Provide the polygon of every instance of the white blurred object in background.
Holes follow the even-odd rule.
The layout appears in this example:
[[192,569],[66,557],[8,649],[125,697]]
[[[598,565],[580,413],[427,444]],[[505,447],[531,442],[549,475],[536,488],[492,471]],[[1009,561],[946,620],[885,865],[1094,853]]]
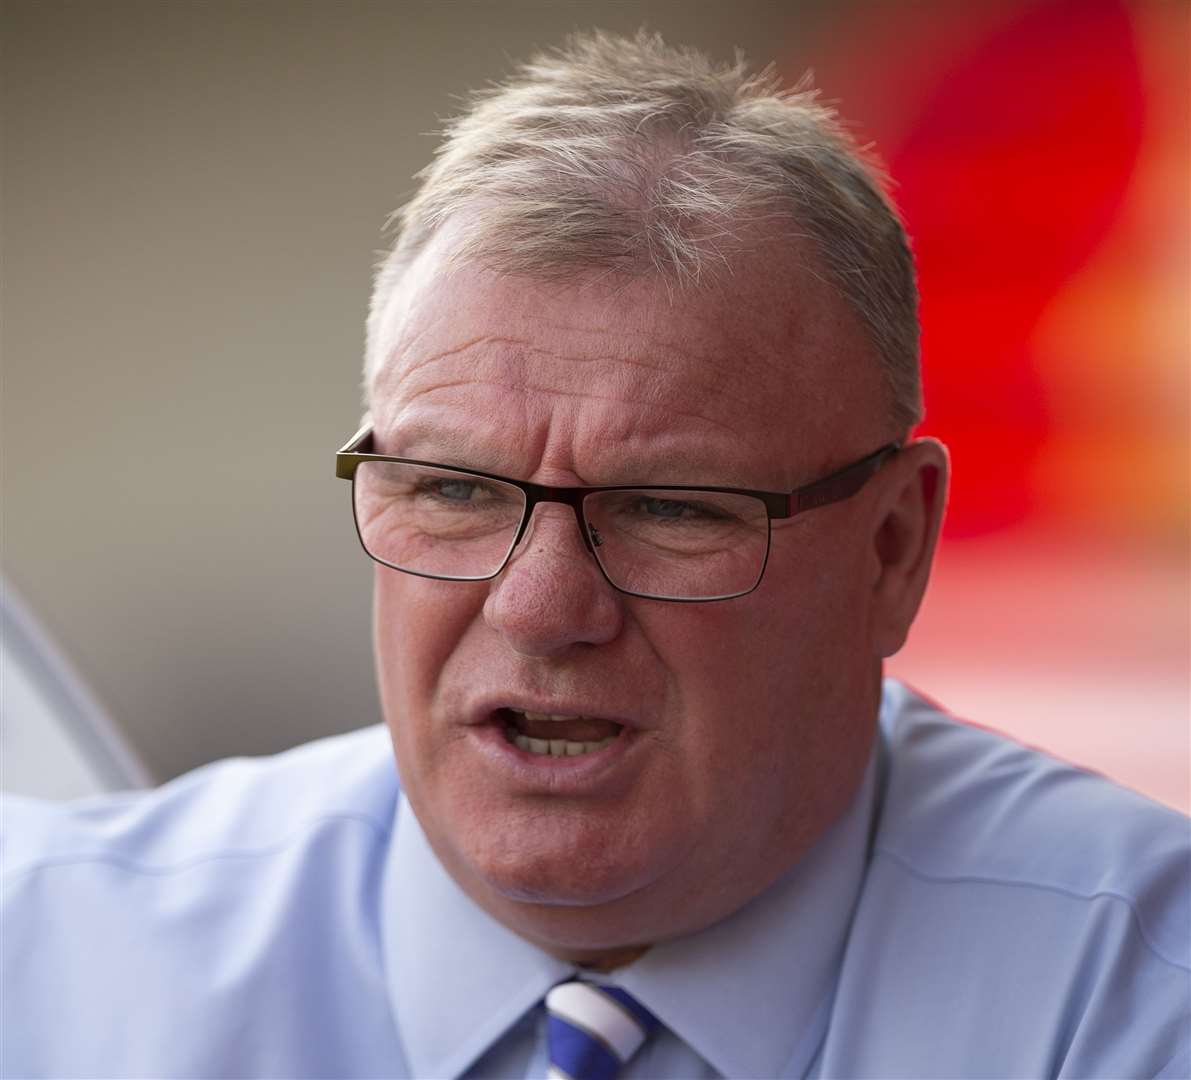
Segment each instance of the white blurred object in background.
[[68,799],[117,790],[149,786],[153,782],[145,767],[92,694],[7,581],[0,584],[0,791],[52,799]]

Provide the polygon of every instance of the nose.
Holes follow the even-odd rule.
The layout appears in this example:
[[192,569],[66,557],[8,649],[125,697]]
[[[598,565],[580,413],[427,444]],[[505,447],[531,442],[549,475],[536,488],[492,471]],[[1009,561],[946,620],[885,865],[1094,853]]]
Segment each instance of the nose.
[[593,558],[584,547],[574,514],[564,507],[539,505],[508,565],[493,582],[483,608],[485,621],[517,652],[527,656],[545,657],[557,655],[578,644],[598,645],[613,641],[622,629],[623,608],[620,596],[605,580]]

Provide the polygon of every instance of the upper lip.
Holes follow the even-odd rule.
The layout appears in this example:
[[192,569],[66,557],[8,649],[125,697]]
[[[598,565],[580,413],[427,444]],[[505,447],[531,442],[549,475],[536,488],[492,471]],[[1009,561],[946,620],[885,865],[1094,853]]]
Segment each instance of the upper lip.
[[623,726],[633,728],[640,726],[628,717],[624,711],[612,706],[605,706],[572,698],[550,698],[514,694],[486,697],[469,710],[469,725],[477,725],[489,722],[497,711],[503,709],[549,715],[574,717],[578,716],[610,720]]

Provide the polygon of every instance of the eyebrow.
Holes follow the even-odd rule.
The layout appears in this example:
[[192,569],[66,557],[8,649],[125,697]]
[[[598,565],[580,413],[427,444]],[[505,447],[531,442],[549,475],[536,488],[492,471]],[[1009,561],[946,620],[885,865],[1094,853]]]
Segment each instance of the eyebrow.
[[[657,467],[619,468],[602,476],[588,476],[576,472],[576,483],[561,485],[565,487],[611,487],[640,485],[649,486],[710,487],[753,489],[748,483],[711,475],[712,470],[689,469],[686,473],[680,472],[658,475]],[[393,453],[389,456],[410,458],[422,462],[487,474],[497,478],[533,483],[525,469],[517,467],[506,459],[495,461],[479,455],[445,453],[437,446],[428,446],[427,451]],[[671,457],[666,464],[673,466],[675,461]]]
[[[513,479],[529,479],[512,454],[510,438],[477,437],[475,429],[458,425],[444,426],[415,421],[391,430],[394,441],[383,452],[374,444],[374,451],[470,470],[475,470]],[[670,483],[753,488],[749,477],[726,475],[718,459],[702,460],[700,452],[668,444],[650,458],[626,454],[623,446],[612,446],[597,465],[599,475],[578,474],[586,484],[597,485]]]
[[466,431],[459,429],[437,429],[432,432],[415,426],[396,429],[392,434],[395,438],[393,442],[385,442],[383,450],[376,446],[378,440],[374,437],[373,442],[377,452],[434,461],[461,468],[484,468],[485,455],[478,452],[479,447]]

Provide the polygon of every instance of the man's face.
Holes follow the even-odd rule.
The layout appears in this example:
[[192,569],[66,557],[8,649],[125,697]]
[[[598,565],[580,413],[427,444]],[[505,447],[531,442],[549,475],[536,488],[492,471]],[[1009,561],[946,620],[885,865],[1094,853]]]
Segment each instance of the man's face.
[[[378,565],[375,583],[375,645],[381,696],[405,791],[437,855],[465,890],[497,919],[554,952],[576,958],[697,930],[739,907],[788,868],[846,806],[867,761],[877,707],[879,665],[871,633],[872,499],[868,488],[855,499],[774,525],[768,567],[756,592],[723,602],[682,604],[627,597],[605,583],[566,506],[541,505],[505,571],[489,582],[422,580]],[[377,451],[562,486],[670,482],[788,491],[874,450],[893,436],[870,348],[849,311],[820,280],[780,260],[738,273],[717,288],[679,293],[654,280],[551,286],[467,268],[447,273],[438,242],[416,259],[386,315],[386,361],[371,386]],[[618,737],[605,749],[570,758],[531,754],[508,741],[509,717],[523,712],[615,720]]]

